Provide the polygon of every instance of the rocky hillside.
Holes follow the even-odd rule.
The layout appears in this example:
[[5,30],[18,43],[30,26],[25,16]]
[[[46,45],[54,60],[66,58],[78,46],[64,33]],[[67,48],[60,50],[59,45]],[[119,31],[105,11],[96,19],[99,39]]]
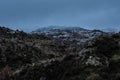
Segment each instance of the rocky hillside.
[[16,30],[12,30],[4,27],[0,27],[0,76],[0,80],[120,80],[120,68],[119,70],[120,64],[120,33],[117,33],[112,35],[108,35],[107,33],[97,30],[88,30],[80,28],[74,28],[50,29],[46,30],[46,29],[42,32],[35,32],[35,31],[31,34],[26,33],[22,31]]
[[71,27],[57,26],[49,26],[51,27],[41,28],[31,32],[34,34],[41,34],[46,36],[52,39],[53,40],[55,41],[53,42],[59,42],[57,41],[61,42],[61,41],[65,43],[63,44],[70,45],[73,47],[77,47],[76,46],[83,48],[85,44],[86,44],[94,38],[101,35],[107,35],[109,34],[99,30],[90,30],[78,27]]

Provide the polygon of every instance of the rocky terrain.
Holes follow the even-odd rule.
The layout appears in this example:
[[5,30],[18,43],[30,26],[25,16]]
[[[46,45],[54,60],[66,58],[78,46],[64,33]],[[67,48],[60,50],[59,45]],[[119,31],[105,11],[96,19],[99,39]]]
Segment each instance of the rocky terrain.
[[52,39],[53,40],[55,41],[53,42],[59,42],[57,41],[62,42],[60,41],[65,42],[62,44],[71,45],[72,47],[72,48],[76,46],[81,46],[79,47],[83,48],[85,44],[86,44],[94,38],[101,35],[109,35],[109,34],[99,30],[90,30],[78,27],[72,27],[58,26],[59,27],[55,26],[49,26],[51,27],[41,28],[31,32],[34,34],[42,34]]
[[89,30],[77,27],[64,28],[64,27],[60,28],[52,27],[48,28],[44,28],[36,30],[30,33],[26,33],[22,31],[16,30],[12,30],[8,28],[4,27],[0,27],[0,80],[120,80],[120,33],[112,34],[106,33],[102,31],[98,30]]

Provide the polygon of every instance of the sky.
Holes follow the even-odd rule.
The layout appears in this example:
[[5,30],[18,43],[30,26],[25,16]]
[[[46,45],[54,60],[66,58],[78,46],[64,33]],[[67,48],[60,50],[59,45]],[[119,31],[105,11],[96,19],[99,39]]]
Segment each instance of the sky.
[[89,29],[93,29],[112,30],[120,30],[120,0],[0,0],[0,26],[5,26],[14,29],[18,29],[26,31],[31,31],[37,29],[41,27],[45,27],[53,25],[62,26],[75,26]]

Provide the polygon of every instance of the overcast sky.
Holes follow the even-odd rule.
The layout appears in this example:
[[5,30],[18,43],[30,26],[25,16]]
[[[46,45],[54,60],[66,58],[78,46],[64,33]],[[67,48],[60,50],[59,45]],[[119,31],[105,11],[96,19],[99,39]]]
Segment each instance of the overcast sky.
[[36,29],[40,27],[45,27],[53,25],[66,26],[77,26],[90,29],[96,29],[94,28],[101,29],[120,30],[120,0],[0,0],[0,25],[9,27],[13,29],[21,29],[25,31],[30,31]]

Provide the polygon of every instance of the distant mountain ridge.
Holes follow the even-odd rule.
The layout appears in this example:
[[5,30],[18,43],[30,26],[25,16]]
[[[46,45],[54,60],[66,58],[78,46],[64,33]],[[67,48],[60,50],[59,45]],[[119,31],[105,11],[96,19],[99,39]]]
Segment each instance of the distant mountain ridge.
[[64,26],[51,26],[47,27],[44,27],[37,29],[31,32],[34,33],[41,33],[50,31],[55,30],[88,30],[80,27],[73,27],[69,26],[71,27],[67,26],[68,27]]
[[80,50],[81,49],[85,47],[84,46],[87,44],[93,39],[101,35],[109,35],[109,34],[100,30],[90,30],[79,27],[71,27],[57,26],[51,26],[49,27],[41,28],[31,32],[33,33],[31,34],[36,34],[41,35],[41,34],[51,39],[52,40],[54,41],[52,42],[58,42],[62,44],[66,44],[69,45],[70,43],[70,46],[74,47],[78,46]]
[[88,41],[98,36],[103,35],[108,35],[108,33],[98,30],[90,30],[79,27],[72,27],[58,26],[51,26],[49,27],[41,28],[31,32],[33,33],[31,34],[42,34],[53,39],[58,39],[56,40],[60,39],[66,41],[76,41],[81,43],[84,42]]

